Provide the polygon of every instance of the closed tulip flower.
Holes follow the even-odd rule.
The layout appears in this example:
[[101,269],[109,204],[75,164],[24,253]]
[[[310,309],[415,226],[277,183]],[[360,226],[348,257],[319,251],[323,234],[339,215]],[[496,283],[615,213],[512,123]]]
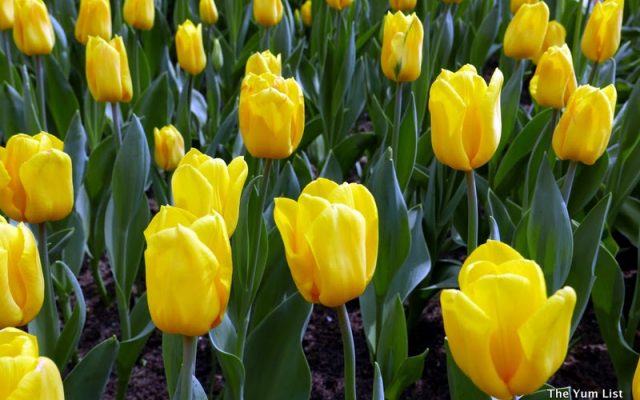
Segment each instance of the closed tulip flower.
[[147,243],[145,254],[146,282],[149,310],[154,323],[162,332],[190,336],[199,336],[207,333],[222,321],[228,303],[232,274],[232,258],[229,240],[224,219],[217,213],[198,218],[187,211],[175,207],[163,206],[144,232]]
[[389,2],[392,9],[402,11],[409,11],[413,10],[416,6],[417,0],[390,0]]
[[563,25],[559,22],[554,20],[555,21],[549,21],[546,32],[542,47],[538,53],[532,60],[537,64],[539,59],[542,55],[547,49],[553,46],[561,46],[565,43],[566,35],[566,31]]
[[268,72],[280,76],[281,74],[281,55],[274,56],[269,50],[264,50],[266,51],[253,53],[247,61],[245,69],[245,74],[252,73],[258,75]]
[[133,96],[133,90],[127,55],[123,40],[119,35],[108,42],[99,37],[90,37],[86,49],[86,73],[89,89],[94,99],[99,102],[130,102]]
[[4,218],[0,217],[0,328],[26,325],[37,316],[43,304],[44,288],[44,281],[36,241],[31,231],[22,222],[15,226],[8,224]]
[[75,28],[75,36],[78,41],[84,44],[87,43],[89,36],[98,36],[106,40],[110,39],[112,34],[111,11],[109,0],[81,0],[79,13]]
[[268,28],[277,25],[281,20],[283,16],[283,6],[281,0],[253,0],[253,14],[257,23]]
[[29,56],[50,54],[55,44],[55,37],[53,27],[50,20],[46,4],[41,0],[14,0],[14,14],[13,37],[16,45],[22,53]]
[[191,149],[179,164],[172,178],[172,186],[175,205],[192,213],[198,218],[213,213],[218,213],[224,218],[229,236],[233,234],[237,225],[241,195],[248,172],[248,167],[243,157],[237,157],[227,165],[222,159],[215,159],[202,153],[196,149]]
[[311,26],[312,22],[312,0],[308,0],[300,7],[302,20],[305,26]]
[[154,0],[125,0],[123,11],[123,16],[127,24],[128,24],[134,28],[142,30],[150,30],[153,28],[155,16]]
[[520,7],[524,4],[532,4],[537,2],[540,0],[511,0],[510,3],[511,14],[516,14]]
[[246,147],[250,154],[259,158],[281,159],[289,157],[298,146],[302,138],[305,122],[304,98],[301,88],[293,78],[285,79],[272,73],[265,73],[258,75],[250,73],[243,79],[239,103],[239,127]]
[[431,116],[432,131],[431,135],[433,151],[439,161],[457,170],[468,171],[478,168],[488,162],[497,149],[501,134],[501,121],[500,94],[504,77],[499,69],[495,70],[488,86],[472,65],[467,64],[454,73],[444,69],[430,88],[429,109]]
[[72,180],[72,165],[70,157],[63,150],[63,142],[48,133],[42,132],[34,136],[19,134],[12,136],[7,143],[6,148],[0,147],[0,209],[13,220],[30,222],[35,224],[50,221],[55,221],[65,218],[73,209],[74,195]]
[[593,165],[606,149],[611,135],[617,95],[616,88],[612,84],[602,89],[586,85],[578,88],[569,99],[566,109],[554,131],[552,143],[556,155],[562,160],[578,161],[588,165]]
[[185,154],[184,140],[180,132],[171,124],[160,129],[156,128],[154,130],[155,154],[155,163],[161,168],[166,171],[171,171],[175,170]]
[[202,25],[198,23],[197,28],[190,20],[186,20],[183,24],[180,25],[176,34],[176,45],[178,61],[182,69],[193,75],[197,75],[203,71],[206,66],[206,57],[203,44],[202,33]]
[[351,5],[353,2],[353,0],[326,0],[327,4],[332,8],[338,10],[342,10],[347,7]]
[[212,25],[216,23],[218,19],[218,13],[216,5],[214,0],[200,0],[199,6],[200,18],[204,23]]
[[564,287],[548,298],[542,269],[533,261],[524,259],[518,252],[501,242],[489,241],[472,252],[464,263],[458,277],[460,290],[445,289],[440,296],[445,331],[453,357],[457,365],[473,382],[479,389],[498,399],[510,399],[536,391],[554,374],[564,361],[567,351],[572,316],[576,301],[576,292],[570,287]]
[[422,24],[415,13],[408,16],[399,11],[394,14],[388,12],[384,20],[384,30],[383,43],[381,51],[381,64],[383,72],[388,79],[398,82],[404,82],[415,81],[419,76],[421,71],[423,39],[424,34]]
[[4,31],[12,28],[14,23],[14,0],[0,0],[0,30]]
[[378,214],[375,200],[367,188],[359,184],[337,184],[323,177],[306,186],[297,201],[285,198],[275,198],[274,219],[283,240],[288,264],[294,281],[301,295],[309,302],[322,304],[328,307],[337,307],[360,296],[365,290],[375,271],[378,249]]
[[530,82],[530,93],[536,102],[542,106],[558,109],[564,108],[567,104],[570,97],[576,89],[577,84],[573,66],[571,53],[567,45],[563,43],[562,47],[554,46],[548,49],[541,57],[536,68],[535,73]]
[[530,59],[535,57],[541,50],[546,35],[549,17],[549,8],[543,0],[532,4],[523,4],[510,22],[506,30],[504,37],[504,53],[509,57],[519,59]]
[[624,8],[624,0],[605,0],[601,2],[596,2],[585,28],[582,39],[581,46],[582,51],[586,57],[595,62],[602,62],[612,57],[616,52],[620,44],[622,23]]
[[0,331],[0,398],[9,400],[30,399],[64,400],[64,394],[61,376],[54,362],[44,357],[39,357],[37,340],[35,336],[14,328],[7,328]]

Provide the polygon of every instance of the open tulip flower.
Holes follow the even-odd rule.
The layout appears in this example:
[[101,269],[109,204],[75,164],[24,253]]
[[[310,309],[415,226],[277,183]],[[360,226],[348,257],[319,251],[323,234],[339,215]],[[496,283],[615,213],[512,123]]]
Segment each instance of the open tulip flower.
[[571,321],[576,301],[576,292],[570,287],[564,287],[548,298],[542,269],[533,261],[524,259],[520,254],[507,245],[496,241],[489,241],[473,252],[465,261],[459,274],[460,290],[445,289],[441,295],[441,304],[445,330],[454,360],[463,372],[484,392],[496,398],[504,400],[531,393],[540,388],[562,364],[567,352]]
[[586,57],[595,62],[602,62],[612,57],[616,52],[620,44],[622,23],[624,8],[624,0],[604,0],[603,2],[596,1],[584,31],[581,44],[582,51]]
[[509,24],[504,35],[504,53],[509,57],[517,59],[533,59],[541,51],[547,31],[549,16],[549,8],[543,0],[532,4],[523,4],[518,10]]

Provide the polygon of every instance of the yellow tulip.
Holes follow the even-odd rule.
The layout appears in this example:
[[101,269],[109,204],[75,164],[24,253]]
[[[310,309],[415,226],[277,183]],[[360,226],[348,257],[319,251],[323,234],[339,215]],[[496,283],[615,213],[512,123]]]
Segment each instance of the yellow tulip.
[[179,26],[176,35],[176,45],[178,61],[182,69],[193,75],[197,75],[203,71],[206,66],[206,55],[204,50],[202,34],[202,25],[198,23],[197,27],[189,20],[187,20]]
[[402,11],[409,11],[413,10],[416,6],[417,0],[389,0],[390,5],[392,9]]
[[0,0],[0,30],[4,31],[12,28],[14,24],[14,0]]
[[150,30],[153,28],[155,16],[154,0],[125,0],[123,11],[123,17],[128,24],[134,28],[142,30]]
[[306,186],[297,201],[286,198],[275,198],[274,220],[283,240],[288,264],[294,281],[301,295],[309,302],[322,304],[328,307],[336,307],[360,296],[365,290],[375,271],[378,249],[378,214],[375,200],[365,186],[352,183],[339,185],[332,181],[321,178]]
[[218,13],[216,5],[214,0],[200,0],[199,6],[200,18],[204,23],[212,25],[216,23],[218,19]]
[[36,337],[20,330],[13,328],[0,329],[0,399],[14,400],[23,399],[33,399],[64,400],[64,394],[61,376],[55,364],[49,358],[39,357],[39,351]]
[[281,20],[283,16],[283,6],[281,0],[253,0],[253,14],[257,23],[268,28],[277,25]]
[[239,103],[239,127],[246,147],[250,154],[258,158],[284,159],[290,156],[298,146],[302,138],[305,124],[304,96],[298,83],[293,78],[285,79],[272,73],[265,73],[258,75],[250,73],[243,79]]
[[381,52],[381,64],[383,72],[388,79],[398,82],[404,82],[415,81],[419,76],[421,71],[423,39],[424,34],[422,24],[416,14],[404,15],[400,10],[394,14],[388,12],[384,20],[384,31],[383,42]]
[[607,148],[612,129],[617,95],[616,88],[612,84],[602,89],[587,85],[579,87],[569,99],[566,109],[554,131],[552,143],[556,155],[562,160],[578,161],[588,165],[594,164]]
[[23,326],[27,324],[36,317],[42,307],[44,295],[44,281],[36,241],[31,231],[22,222],[15,226],[8,224],[4,218],[0,217],[0,328],[8,327]]
[[160,129],[156,128],[154,130],[155,154],[155,163],[161,168],[166,171],[174,171],[185,154],[184,140],[180,132],[172,125],[168,125]]
[[510,3],[511,14],[516,14],[517,12],[523,4],[532,4],[537,2],[540,0],[511,0]]
[[312,0],[308,0],[301,6],[300,10],[302,18],[303,23],[307,26],[311,26],[312,22]]
[[518,252],[501,242],[489,241],[472,252],[464,263],[458,277],[460,290],[445,289],[440,296],[445,331],[454,360],[460,369],[484,392],[498,399],[512,399],[516,395],[530,394],[540,388],[562,364],[567,352],[571,321],[576,299],[575,291],[570,287],[563,287],[548,299],[542,269],[533,261],[524,259]]
[[429,106],[432,128],[431,137],[433,150],[438,160],[452,168],[468,172],[487,163],[496,151],[501,137],[501,121],[500,94],[504,77],[499,69],[495,70],[488,86],[472,65],[467,64],[454,73],[444,69],[432,85],[430,91]]
[[527,59],[534,58],[540,51],[543,45],[547,30],[549,15],[549,10],[544,0],[533,4],[523,4],[519,9],[509,24],[504,35],[504,53],[509,57],[519,59]]
[[51,53],[55,43],[55,37],[53,27],[50,20],[46,4],[41,0],[14,0],[14,15],[13,36],[15,44],[22,53],[29,56],[36,55],[45,55]]
[[539,59],[546,50],[553,46],[561,46],[565,43],[566,35],[566,31],[563,25],[559,22],[554,20],[555,21],[549,21],[543,44],[540,50],[532,60],[537,64]]
[[234,233],[238,219],[241,194],[248,172],[248,167],[243,157],[237,157],[230,162],[228,166],[222,159],[215,159],[192,148],[181,161],[172,178],[172,186],[175,205],[190,212],[198,218],[215,212],[219,214],[224,218],[229,236]]
[[347,7],[351,5],[353,2],[353,0],[326,0],[327,4],[332,8],[338,10],[342,10]]
[[86,50],[86,73],[89,89],[94,99],[99,102],[130,102],[133,96],[133,90],[126,49],[122,39],[119,35],[107,42],[103,38],[91,36],[89,39]]
[[98,36],[106,40],[110,40],[112,32],[111,11],[109,0],[81,0],[79,13],[75,28],[75,36],[78,41],[84,44],[87,43],[89,36]]
[[565,107],[570,97],[576,89],[577,83],[574,71],[571,53],[567,45],[563,44],[561,47],[555,46],[549,48],[540,58],[533,77],[530,82],[530,93],[536,102],[542,106],[560,109]]
[[269,50],[264,50],[266,51],[253,53],[246,62],[245,73],[247,75],[251,73],[258,75],[269,72],[275,75],[281,76],[281,55],[274,56]]
[[144,233],[147,243],[147,248],[145,252],[146,282],[149,310],[154,323],[162,332],[192,336],[204,335],[222,321],[228,303],[232,274],[232,262],[231,249],[224,220],[219,214],[215,213],[199,218],[183,209],[164,205],[160,211],[152,220]]
[[640,400],[640,359],[634,375],[632,386],[633,399],[636,400]]
[[585,28],[582,39],[581,46],[582,51],[586,57],[595,62],[600,62],[610,59],[616,52],[620,44],[622,23],[624,8],[624,0],[605,0],[601,2],[596,2]]
[[34,223],[40,223],[48,221],[56,221],[64,218],[72,211],[74,200],[74,191],[72,181],[72,165],[70,157],[63,150],[63,142],[46,132],[42,132],[34,136],[23,134],[16,134],[9,139],[6,148],[0,147],[0,209],[13,220]]

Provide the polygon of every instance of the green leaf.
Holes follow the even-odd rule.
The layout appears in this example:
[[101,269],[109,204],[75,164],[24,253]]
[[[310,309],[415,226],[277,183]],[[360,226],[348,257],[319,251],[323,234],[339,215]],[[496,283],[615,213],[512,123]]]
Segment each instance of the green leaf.
[[407,357],[408,347],[408,337],[404,309],[400,297],[396,296],[394,301],[382,310],[377,310],[377,312],[384,312],[384,319],[380,333],[380,338],[377,344],[376,355],[376,360],[380,365],[384,382],[389,390],[394,377]]
[[79,111],[76,111],[69,125],[69,128],[65,136],[64,145],[64,150],[70,157],[72,161],[73,187],[75,190],[75,199],[78,199],[79,190],[83,182],[85,169],[88,159],[86,151],[87,142],[86,137],[87,137],[81,119]]
[[23,100],[19,93],[11,86],[5,82],[2,86],[2,91],[0,95],[0,111],[4,117],[0,119],[0,129],[4,138],[5,142],[8,141],[9,137],[18,132],[26,132],[25,118],[24,115],[25,109]]
[[484,65],[486,59],[487,59],[490,47],[495,41],[501,21],[499,10],[498,8],[494,8],[492,12],[486,15],[475,34],[471,47],[470,62],[480,71]]
[[490,217],[495,223],[498,232],[503,242],[508,243],[512,241],[513,234],[515,230],[515,226],[506,207],[494,192],[490,189],[488,191],[487,202],[488,206],[487,209],[489,212]]
[[[354,165],[361,157],[365,149],[375,142],[375,134],[367,132],[355,133],[344,138],[332,151],[341,168],[341,176],[347,176],[354,166]],[[341,179],[336,180],[340,181]]]
[[176,127],[183,137],[185,146],[185,151],[187,151],[191,148],[192,140],[190,125],[191,125],[191,100],[190,95],[192,91],[191,88],[192,83],[191,82],[193,78],[189,76],[185,80],[179,96],[176,120]]
[[70,317],[66,322],[55,346],[54,354],[52,358],[60,370],[64,370],[66,365],[73,354],[76,350],[82,332],[85,324],[86,316],[86,305],[81,287],[72,271],[62,262],[58,261],[52,267],[62,269],[64,275],[71,284],[75,296],[76,304]]
[[448,384],[450,391],[450,400],[467,400],[471,399],[476,400],[491,400],[491,397],[485,394],[476,387],[473,383],[456,364],[453,358],[447,339],[445,337],[445,345],[447,357],[447,368]]
[[610,157],[606,151],[592,166],[579,166],[572,188],[571,196],[569,202],[569,209],[570,215],[574,215],[584,209],[589,202],[598,192],[602,185],[608,171]]
[[385,400],[385,396],[384,385],[379,365],[377,362],[374,362],[374,380],[372,400]]
[[332,150],[330,150],[320,173],[320,177],[326,178],[335,182],[342,182],[343,178],[342,168],[340,163],[337,159],[336,156]]
[[146,134],[148,144],[150,149],[154,149],[154,128],[161,128],[170,123],[173,109],[173,100],[170,95],[167,73],[163,73],[157,78],[151,84],[137,100],[133,108],[134,115],[141,116],[140,121]]
[[98,399],[103,397],[119,347],[119,343],[115,337],[110,337],[89,351],[85,356],[74,368],[64,380],[64,391],[65,399],[70,400]]
[[385,391],[385,396],[389,399],[398,399],[405,389],[417,381],[422,377],[426,357],[429,350],[425,350],[424,352],[416,356],[406,358],[402,363],[394,376],[392,383],[387,388]]
[[70,127],[72,120],[78,111],[80,107],[72,87],[54,57],[43,57],[46,77],[46,102],[56,127],[58,133],[64,140],[64,135]]
[[168,394],[169,398],[172,398],[177,389],[181,371],[182,357],[182,346],[183,342],[182,335],[162,333],[162,358],[163,362]]
[[24,119],[24,125],[26,133],[33,134],[41,131],[40,120],[36,105],[36,101],[32,91],[30,80],[26,65],[23,65],[21,70],[22,74],[23,91]]
[[217,360],[221,367],[225,381],[224,390],[225,398],[238,399],[243,398],[243,390],[245,379],[245,370],[242,362],[237,356],[232,353],[236,350],[233,347],[237,338],[237,333],[227,313],[220,325],[209,332],[209,338],[216,352]]
[[418,133],[419,128],[418,123],[415,97],[412,92],[408,109],[401,123],[398,154],[398,160],[394,160],[396,164],[399,185],[401,190],[405,189],[410,180],[416,160]]
[[113,167],[116,156],[114,141],[112,136],[107,136],[91,153],[86,167],[85,188],[91,201],[96,201],[110,186]]

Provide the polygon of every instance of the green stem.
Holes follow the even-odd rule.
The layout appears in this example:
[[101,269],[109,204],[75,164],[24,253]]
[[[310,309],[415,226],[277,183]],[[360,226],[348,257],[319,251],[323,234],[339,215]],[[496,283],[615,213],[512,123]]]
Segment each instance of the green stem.
[[59,324],[58,315],[56,307],[55,296],[49,261],[46,226],[46,223],[41,223],[38,225],[39,231],[39,240],[38,245],[41,261],[45,286],[44,301],[42,312],[44,319],[44,332],[39,332],[39,338],[42,342],[41,355],[48,356],[52,356],[59,336]]
[[41,118],[42,122],[41,126],[44,131],[48,131],[47,124],[46,111],[45,88],[44,68],[43,59],[44,56],[36,56],[36,76],[38,88]]
[[107,307],[110,305],[111,301],[107,291],[106,286],[100,272],[99,268],[99,264],[100,260],[98,257],[93,257],[90,262],[90,268],[93,279],[95,283],[102,302]]
[[596,86],[596,81],[598,77],[599,64],[596,60],[593,64],[589,78],[588,83],[593,86]]
[[195,371],[196,353],[196,344],[197,342],[195,337],[183,336],[183,355],[180,378],[181,381],[180,386],[181,387],[179,400],[191,400],[192,396],[192,377]]
[[397,167],[398,160],[400,129],[402,109],[402,82],[396,82],[395,98],[394,121],[392,141],[392,147],[393,161]]
[[126,298],[122,291],[116,288],[117,301],[117,305],[120,323],[121,337],[121,341],[125,341],[131,339],[131,326],[129,304],[128,298]]
[[466,171],[467,198],[468,200],[468,235],[467,240],[468,246],[468,255],[472,253],[477,246],[478,230],[478,205],[476,184],[474,170]]
[[578,163],[575,161],[570,161],[568,169],[566,173],[562,190],[562,194],[566,205],[568,206],[572,188],[575,176]]
[[116,150],[118,150],[122,143],[122,137],[121,126],[120,115],[119,104],[116,102],[111,103],[113,120],[115,132],[116,146]]
[[5,51],[8,63],[9,77],[9,82],[11,86],[14,86],[13,66],[12,59],[11,43],[10,32],[12,32],[8,30],[3,33],[3,37],[5,46]]
[[345,400],[356,400],[356,389],[355,368],[356,364],[355,355],[355,349],[353,337],[348,313],[345,304],[334,309],[337,313],[342,337],[344,354],[344,396]]
[[265,27],[264,30],[264,35],[263,39],[264,41],[262,47],[266,50],[270,50],[271,34],[271,28],[269,27]]
[[166,171],[164,175],[165,175],[165,177],[167,188],[167,200],[170,205],[173,205],[173,198],[171,182],[172,182],[173,171],[169,172],[170,171]]
[[573,37],[573,41],[571,49],[573,56],[573,60],[574,64],[577,64],[579,58],[581,53],[580,47],[580,43],[582,28],[582,24],[584,16],[583,15],[583,8],[582,1],[580,0],[578,7],[578,12],[576,17],[576,21],[574,27]]

